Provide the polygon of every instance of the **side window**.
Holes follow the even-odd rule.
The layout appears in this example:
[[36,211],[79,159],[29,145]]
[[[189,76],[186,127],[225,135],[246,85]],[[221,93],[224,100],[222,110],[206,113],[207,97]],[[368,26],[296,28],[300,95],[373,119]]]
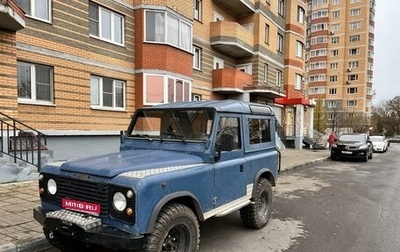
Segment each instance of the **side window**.
[[270,120],[266,119],[250,118],[248,122],[249,130],[249,141],[251,145],[254,144],[264,143],[269,142],[271,141]]
[[217,136],[217,143],[220,147],[222,152],[223,151],[231,151],[237,149],[241,149],[240,126],[239,122],[239,118],[235,117],[221,117],[219,122]]

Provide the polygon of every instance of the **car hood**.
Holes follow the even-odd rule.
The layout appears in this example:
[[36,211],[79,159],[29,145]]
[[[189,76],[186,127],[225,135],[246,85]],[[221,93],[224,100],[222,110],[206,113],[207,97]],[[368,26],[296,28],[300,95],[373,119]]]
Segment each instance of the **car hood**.
[[170,167],[174,166],[183,165],[203,163],[204,161],[199,157],[194,155],[183,153],[179,153],[171,151],[159,150],[130,150],[128,151],[123,151],[100,156],[64,162],[60,165],[60,170],[66,172],[72,172],[83,173],[110,178],[126,172],[133,171],[144,170],[154,168]]
[[345,145],[353,147],[357,147],[367,143],[363,142],[357,141],[344,141],[338,140],[336,143],[336,145]]

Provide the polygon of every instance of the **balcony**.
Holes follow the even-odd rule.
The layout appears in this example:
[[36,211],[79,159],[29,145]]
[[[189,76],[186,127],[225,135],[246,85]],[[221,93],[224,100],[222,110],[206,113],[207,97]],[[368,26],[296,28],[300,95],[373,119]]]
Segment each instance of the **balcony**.
[[243,72],[235,69],[229,68],[222,69],[217,69],[213,70],[212,75],[213,92],[232,93],[243,93],[243,88],[247,85],[252,85],[253,79],[252,75]]
[[277,98],[281,98],[286,96],[286,91],[283,87],[279,87],[274,85],[261,84],[258,84],[254,85],[248,85],[244,87],[245,91],[250,93],[250,94],[259,96],[271,99]]
[[253,45],[254,47],[254,35],[238,23],[236,22],[221,21],[211,22],[211,30],[210,34],[211,46],[216,49],[230,56],[238,58],[252,56],[254,53]]
[[247,15],[251,14],[255,12],[255,7],[254,9],[255,4],[255,0],[214,0],[214,2],[218,3],[218,4],[231,12],[238,17]]
[[13,31],[17,31],[24,28],[25,26],[25,15],[22,9],[18,6],[14,0],[0,0],[0,28],[9,30]]

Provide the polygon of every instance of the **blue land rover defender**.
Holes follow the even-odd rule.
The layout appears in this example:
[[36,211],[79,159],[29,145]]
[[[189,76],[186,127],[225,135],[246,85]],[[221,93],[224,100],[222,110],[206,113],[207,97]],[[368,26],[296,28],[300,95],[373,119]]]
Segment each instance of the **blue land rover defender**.
[[200,238],[199,222],[215,216],[223,216],[239,210],[241,219],[244,225],[250,228],[257,229],[264,227],[270,218],[272,206],[272,186],[275,186],[280,166],[280,154],[276,147],[276,120],[271,106],[233,100],[203,101],[165,104],[136,110],[128,129],[121,133],[121,144],[119,152],[100,156],[71,161],[48,164],[43,167],[39,175],[39,189],[41,205],[33,209],[33,216],[43,227],[45,236],[52,245],[65,251],[78,251],[93,245],[99,245],[113,250],[136,251],[180,251],[190,252],[198,250]]

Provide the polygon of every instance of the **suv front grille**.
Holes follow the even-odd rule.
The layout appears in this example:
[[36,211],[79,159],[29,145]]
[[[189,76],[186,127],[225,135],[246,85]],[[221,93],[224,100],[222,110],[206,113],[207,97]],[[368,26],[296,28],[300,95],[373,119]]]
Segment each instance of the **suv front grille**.
[[57,182],[57,188],[58,186],[57,194],[58,198],[57,199],[58,203],[61,205],[62,198],[67,198],[86,202],[91,203],[99,204],[101,209],[100,215],[104,216],[108,215],[108,187],[106,183],[93,182],[68,178],[58,177]]

